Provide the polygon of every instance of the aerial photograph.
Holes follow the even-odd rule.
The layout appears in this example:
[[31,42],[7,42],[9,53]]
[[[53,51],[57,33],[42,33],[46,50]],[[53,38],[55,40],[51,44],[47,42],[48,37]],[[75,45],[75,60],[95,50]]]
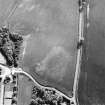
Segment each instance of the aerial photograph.
[[105,0],[0,0],[0,105],[105,105],[105,42]]

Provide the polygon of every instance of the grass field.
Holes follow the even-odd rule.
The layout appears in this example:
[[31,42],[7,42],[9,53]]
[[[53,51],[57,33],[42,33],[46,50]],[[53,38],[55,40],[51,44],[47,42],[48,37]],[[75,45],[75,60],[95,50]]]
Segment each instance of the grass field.
[[[18,7],[17,8],[12,16],[8,19],[10,31],[18,32],[24,36],[30,35],[29,39],[28,39],[24,57],[23,61],[21,65],[22,68],[29,73],[41,84],[47,86],[51,86],[66,94],[66,95],[71,96],[74,79],[76,60],[77,50],[78,30],[78,0],[74,1],[75,0],[42,0],[19,0],[19,4],[17,5],[15,4],[18,2],[14,1],[14,2],[11,0],[7,2],[2,0],[0,1],[5,7],[5,8],[6,9],[2,11],[1,15],[1,20],[2,24],[8,15],[10,10],[16,6]],[[20,101],[24,105],[24,103],[27,103],[28,99],[26,99],[25,92],[23,91],[25,86],[28,87],[27,84],[29,83],[20,81],[20,86],[19,84],[20,90],[19,97]],[[35,67],[36,63],[42,63],[42,61],[45,61],[43,65],[45,65],[45,69],[42,69],[42,73],[37,72],[36,68]],[[9,8],[10,6],[10,9],[6,8],[6,7],[9,3],[10,2],[11,2]],[[57,48],[57,55],[55,49],[53,52],[53,48]],[[58,59],[59,58],[58,62],[56,59]],[[49,69],[47,71],[46,68],[47,68]],[[3,8],[3,6],[0,7],[1,8]],[[4,11],[6,11],[5,13],[4,15]],[[60,52],[59,48],[61,48]]]

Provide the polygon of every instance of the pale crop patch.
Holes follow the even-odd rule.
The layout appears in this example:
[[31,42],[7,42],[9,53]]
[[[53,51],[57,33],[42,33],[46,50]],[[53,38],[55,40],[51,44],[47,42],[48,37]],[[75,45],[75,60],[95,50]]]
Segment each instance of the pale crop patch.
[[44,58],[42,62],[41,61],[39,68],[35,71],[37,72],[41,75],[44,75],[48,77],[49,78],[59,81],[63,80],[63,78],[66,74],[67,67],[70,62],[72,58],[69,54],[63,47],[59,46],[55,46],[55,48],[54,46],[45,58]]

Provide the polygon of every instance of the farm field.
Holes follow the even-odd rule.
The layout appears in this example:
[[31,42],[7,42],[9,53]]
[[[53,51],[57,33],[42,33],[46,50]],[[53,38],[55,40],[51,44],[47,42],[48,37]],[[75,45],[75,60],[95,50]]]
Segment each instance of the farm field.
[[86,42],[85,41],[86,48],[84,50],[83,60],[81,70],[80,80],[79,85],[79,97],[80,105],[104,105],[105,103],[105,90],[104,86],[105,80],[105,28],[105,13],[104,9],[105,1],[103,0],[97,1],[99,0],[91,0],[90,3],[90,12],[89,21],[90,25],[88,29],[87,28],[85,36]]
[[[17,8],[14,13],[10,18],[8,18],[9,25],[11,32],[18,32],[24,36],[24,38],[28,36],[26,46],[24,57],[22,60],[21,67],[35,78],[35,80],[39,82],[41,85],[50,86],[56,88],[64,93],[69,96],[71,96],[74,79],[75,68],[76,64],[77,48],[76,49],[78,37],[78,4],[77,0],[76,1],[62,0],[62,2],[59,0],[53,0],[55,1],[49,0],[42,0],[44,1],[38,0],[29,0],[31,1],[25,0],[20,1],[18,2],[19,3],[15,2],[14,3],[13,9],[16,5],[18,7]],[[37,63],[40,66],[36,68]]]

